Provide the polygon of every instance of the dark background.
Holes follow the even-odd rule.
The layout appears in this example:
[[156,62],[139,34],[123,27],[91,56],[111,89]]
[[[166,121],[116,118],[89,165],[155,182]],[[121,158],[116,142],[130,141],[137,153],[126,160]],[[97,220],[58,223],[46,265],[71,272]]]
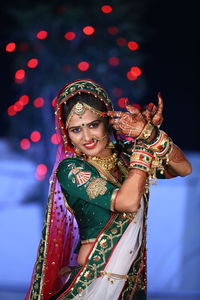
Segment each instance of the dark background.
[[[156,95],[159,90],[165,101],[163,129],[167,131],[178,145],[185,150],[190,151],[200,151],[199,134],[199,59],[198,43],[199,37],[198,10],[196,1],[160,1],[144,1],[145,9],[142,17],[143,27],[140,33],[144,37],[140,44],[141,49],[140,52],[144,57],[142,65],[143,73],[143,77],[146,82],[146,87],[145,92],[140,101],[144,105],[150,101],[156,102]],[[10,135],[10,121],[5,112],[7,109],[10,99],[14,98],[17,89],[13,86],[11,73],[12,69],[12,59],[1,49],[0,59],[1,61],[1,76],[0,80],[1,90],[1,136],[5,138],[9,132]],[[8,0],[1,9],[1,39],[3,44],[9,36],[15,29],[20,28],[19,24],[10,17],[9,9],[14,7],[14,2]],[[30,7],[35,5],[38,1],[18,1],[17,7]],[[127,6],[134,1],[123,1],[123,5]],[[89,3],[91,1],[76,1],[77,4]],[[101,4],[110,4],[114,5],[115,1],[110,1]],[[62,1],[67,3],[72,1]]]

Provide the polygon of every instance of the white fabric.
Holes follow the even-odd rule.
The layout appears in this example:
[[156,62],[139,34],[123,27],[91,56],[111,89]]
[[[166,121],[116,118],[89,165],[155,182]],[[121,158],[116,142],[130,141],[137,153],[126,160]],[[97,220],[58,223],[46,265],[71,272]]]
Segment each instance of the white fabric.
[[[118,243],[105,268],[104,271],[111,273],[123,275],[127,275],[132,263],[136,257],[140,248],[142,241],[143,218],[144,208],[144,201],[142,197],[141,201],[141,205],[133,221],[129,225]],[[84,291],[73,298],[75,300],[103,300],[117,300],[123,288],[126,279],[121,279],[111,278],[105,275],[98,278],[91,283]]]

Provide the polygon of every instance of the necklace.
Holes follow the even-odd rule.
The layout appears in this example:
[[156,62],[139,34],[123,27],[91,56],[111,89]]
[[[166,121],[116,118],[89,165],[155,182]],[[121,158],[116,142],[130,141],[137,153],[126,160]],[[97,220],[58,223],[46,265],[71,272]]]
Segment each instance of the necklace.
[[115,151],[112,155],[102,158],[94,156],[92,156],[88,158],[88,162],[93,162],[100,166],[103,170],[108,171],[110,171],[115,168],[117,161],[118,161],[117,154]]

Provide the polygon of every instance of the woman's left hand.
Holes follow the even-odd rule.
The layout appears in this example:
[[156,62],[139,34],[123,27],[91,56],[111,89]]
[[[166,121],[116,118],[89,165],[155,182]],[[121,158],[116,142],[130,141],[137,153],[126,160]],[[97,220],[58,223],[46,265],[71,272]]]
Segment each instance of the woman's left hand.
[[145,126],[147,122],[139,109],[130,105],[126,105],[126,110],[127,108],[128,112],[120,112],[116,111],[112,112],[112,111],[107,112],[107,115],[111,117],[110,123],[113,127],[113,128],[117,130],[117,133],[136,138],[139,136]]

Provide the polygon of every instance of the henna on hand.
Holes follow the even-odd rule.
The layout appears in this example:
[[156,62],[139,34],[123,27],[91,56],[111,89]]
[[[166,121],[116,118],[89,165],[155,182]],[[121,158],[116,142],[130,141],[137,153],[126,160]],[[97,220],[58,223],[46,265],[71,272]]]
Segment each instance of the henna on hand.
[[142,114],[146,121],[150,121],[153,124],[157,126],[160,126],[162,124],[163,120],[163,100],[161,96],[160,91],[157,96],[158,100],[158,103],[157,108],[153,103],[149,103],[145,108],[142,113]]
[[125,106],[127,107],[128,112],[119,112],[113,111],[115,112],[109,112],[106,114],[112,118],[110,122],[116,130],[125,135],[130,136],[135,138],[139,136],[143,129],[146,124],[146,121],[141,112],[139,109],[130,105]]

